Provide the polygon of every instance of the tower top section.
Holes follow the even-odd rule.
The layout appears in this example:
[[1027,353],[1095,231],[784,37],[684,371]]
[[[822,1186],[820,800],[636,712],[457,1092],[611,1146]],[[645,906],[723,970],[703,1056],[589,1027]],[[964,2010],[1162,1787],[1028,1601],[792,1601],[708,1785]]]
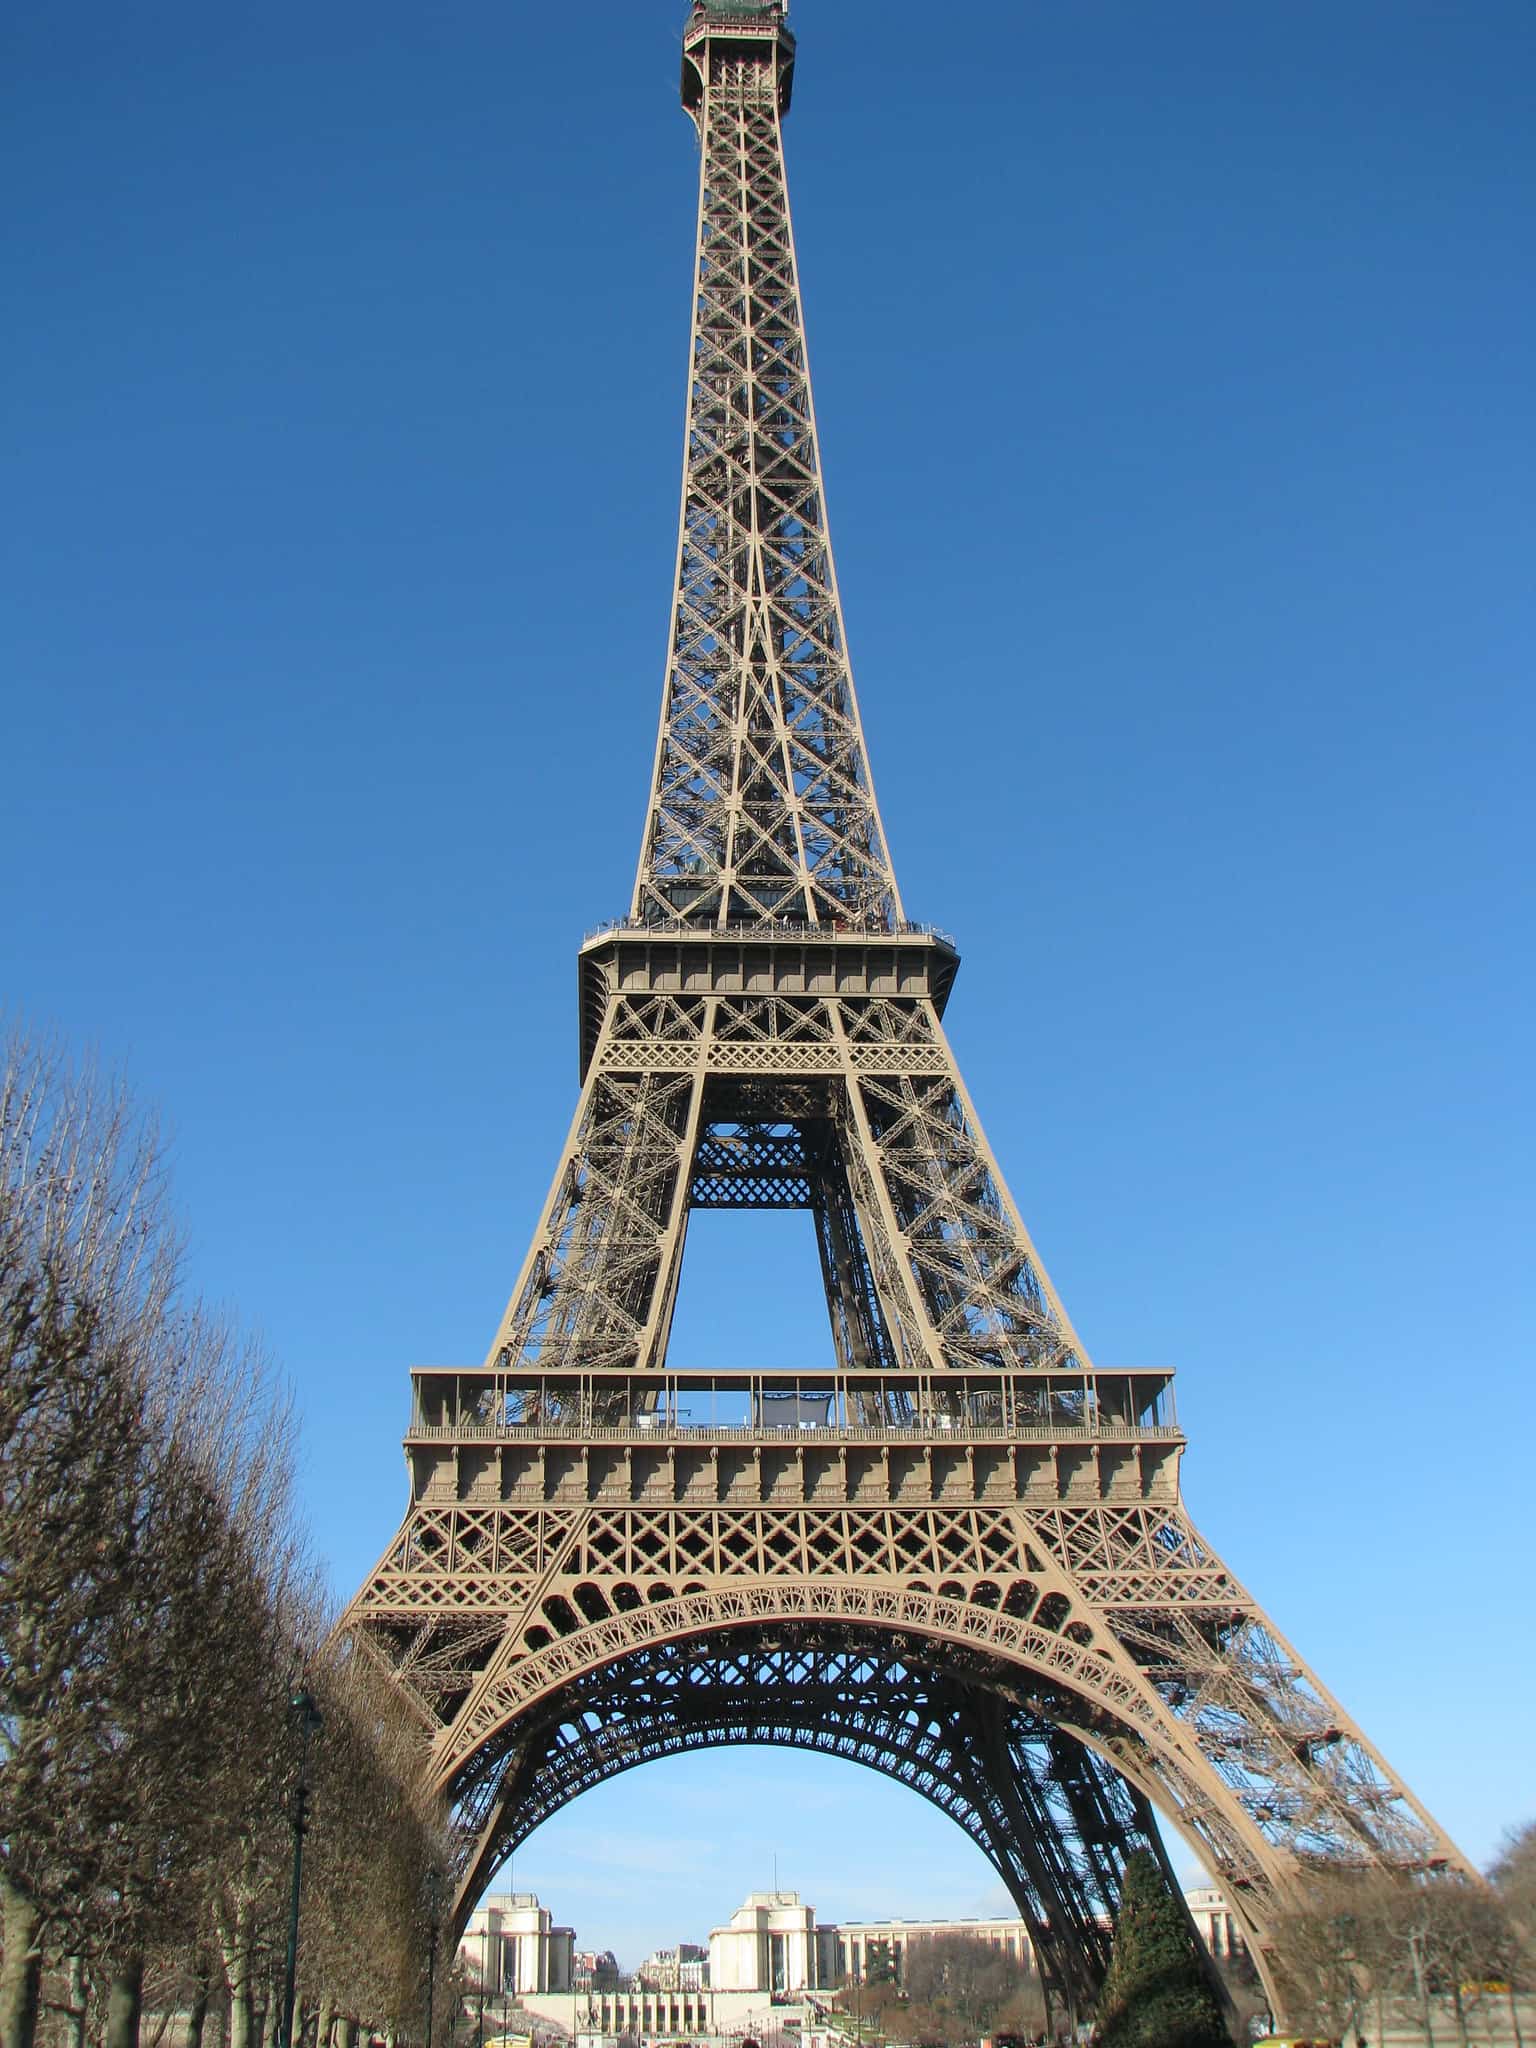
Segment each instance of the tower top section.
[[654,776],[630,919],[641,924],[776,930],[798,925],[859,934],[896,933],[904,917],[878,813],[851,672],[825,513],[783,155],[781,118],[789,102],[795,48],[784,0],[695,0],[683,34],[682,100],[699,133],[701,169],[687,423],[674,609]]
[[777,87],[777,105],[781,117],[790,105],[796,44],[787,24],[787,0],[695,0],[684,31],[681,93],[683,108],[699,122],[713,56],[773,66]]

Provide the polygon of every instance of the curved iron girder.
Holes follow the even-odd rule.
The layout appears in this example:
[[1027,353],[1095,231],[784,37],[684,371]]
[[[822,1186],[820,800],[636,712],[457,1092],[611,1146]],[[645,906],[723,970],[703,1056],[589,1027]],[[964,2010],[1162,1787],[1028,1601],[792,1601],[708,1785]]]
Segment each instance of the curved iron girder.
[[863,1764],[918,1792],[961,1826],[997,1869],[1030,1930],[1045,1978],[1073,2012],[1090,2010],[1109,1960],[1107,1922],[1118,1900],[1120,1869],[1129,1850],[1143,1846],[1164,1857],[1145,1797],[1056,1720],[1037,1694],[1024,1701],[998,1668],[946,1669],[883,1633],[776,1626],[732,1632],[709,1642],[673,1641],[649,1647],[578,1679],[509,1731],[510,1741],[460,1782],[461,1811],[476,1816],[478,1842],[461,1896],[468,1901],[534,1829],[580,1793],[643,1763],[692,1750],[743,1743],[807,1749]]

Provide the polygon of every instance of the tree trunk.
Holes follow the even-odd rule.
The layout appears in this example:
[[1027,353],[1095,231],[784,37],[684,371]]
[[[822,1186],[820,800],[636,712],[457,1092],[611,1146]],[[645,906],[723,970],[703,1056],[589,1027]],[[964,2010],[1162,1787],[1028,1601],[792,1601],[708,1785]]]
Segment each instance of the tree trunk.
[[252,2048],[253,2016],[248,1960],[242,1956],[239,1961],[237,1981],[231,1985],[229,2039],[231,2048]]
[[143,1958],[141,1954],[122,1961],[114,1967],[109,1987],[103,2048],[139,2048],[143,1971]]
[[342,2014],[337,2017],[335,2028],[336,2048],[355,2048],[358,2024],[355,2018],[346,2014]]
[[1420,1935],[1416,1934],[1410,1940],[1409,1945],[1415,1980],[1415,1987],[1420,2008],[1422,2030],[1428,2048],[1435,2048],[1429,1993],[1423,1963]]
[[274,2048],[281,2018],[282,1991],[276,1984],[269,1987],[262,2023],[261,2038],[263,2048]]
[[0,1874],[0,1937],[3,1941],[3,1960],[0,1964],[0,2048],[32,2048],[38,2011],[40,1975],[40,1962],[36,1947],[41,1915],[34,1901],[13,1882],[8,1872]]
[[1452,1972],[1452,1987],[1453,2007],[1462,2048],[1469,2048],[1467,2026],[1459,1982],[1457,1980],[1457,1972]]
[[188,2008],[184,2048],[202,2048],[203,2035],[210,1999],[210,1970],[208,1956],[200,1951],[195,1960],[191,1999]]
[[[220,1922],[219,1937],[229,1995],[229,2019],[227,2033],[227,2048],[252,2048],[252,2002],[250,1926],[251,1908],[243,1902],[236,1911],[232,1925]],[[8,2048],[8,2044],[0,2042],[0,2048]]]
[[67,1971],[67,2001],[63,2016],[63,2036],[64,2048],[85,2048],[85,2033],[88,2002],[86,1968],[84,1957],[75,1955],[68,1958]]
[[315,2048],[330,2048],[330,2043],[333,2020],[333,2002],[329,1992],[323,1992],[318,2012]]

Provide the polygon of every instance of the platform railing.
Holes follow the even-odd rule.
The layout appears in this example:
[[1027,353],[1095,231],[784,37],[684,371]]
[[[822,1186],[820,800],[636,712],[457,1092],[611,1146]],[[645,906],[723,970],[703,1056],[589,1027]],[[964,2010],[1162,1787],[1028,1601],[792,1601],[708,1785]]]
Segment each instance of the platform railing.
[[1008,1427],[957,1422],[952,1425],[763,1425],[701,1424],[634,1418],[627,1421],[549,1419],[535,1422],[454,1422],[413,1424],[406,1441],[619,1441],[635,1444],[718,1443],[757,1443],[776,1447],[857,1442],[911,1445],[917,1441],[938,1443],[1180,1440],[1183,1432],[1175,1425],[1084,1422],[1019,1423]]
[[613,936],[693,937],[764,941],[791,940],[820,943],[843,936],[877,941],[893,937],[932,939],[955,951],[955,936],[935,924],[904,920],[887,923],[858,919],[826,921],[815,923],[764,918],[720,924],[681,917],[661,920],[625,917],[608,920],[584,933],[583,945]]

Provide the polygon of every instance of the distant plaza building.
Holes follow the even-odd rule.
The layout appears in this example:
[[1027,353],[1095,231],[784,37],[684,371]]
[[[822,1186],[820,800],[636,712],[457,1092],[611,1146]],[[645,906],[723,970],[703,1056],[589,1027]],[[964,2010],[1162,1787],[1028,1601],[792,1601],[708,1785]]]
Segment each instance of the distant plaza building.
[[766,1993],[781,1999],[836,1983],[836,1929],[816,1927],[814,1908],[802,1904],[796,1891],[752,1892],[725,1926],[711,1930],[709,1944],[709,1983],[714,1992]]
[[574,1929],[554,1926],[551,1915],[532,1893],[487,1895],[470,1916],[459,1951],[472,1977],[488,1996],[514,1999],[573,1990]]
[[[835,1973],[824,1982],[868,1981],[870,1947],[888,1957],[898,1983],[904,1982],[907,1952],[913,1943],[942,1936],[958,1935],[985,1942],[1006,1954],[1022,1970],[1033,1973],[1037,1966],[1028,1924],[1021,1919],[893,1920],[842,1922],[830,1931],[836,1940]],[[1221,1893],[1212,1886],[1187,1889],[1182,1895],[1202,1942],[1219,1961],[1246,1954],[1239,1926]]]
[[690,1943],[679,1943],[676,1947],[655,1950],[639,1967],[635,1974],[636,1982],[647,1989],[664,1990],[700,1990],[708,1986],[710,1979],[709,1952],[705,1947]]
[[1210,1886],[1187,1889],[1183,1895],[1202,1941],[1216,1960],[1232,1960],[1246,1956],[1247,1952],[1240,1928],[1220,1891]]
[[[475,1984],[483,1983],[487,1996],[516,2002],[569,2035],[631,2036],[648,2042],[685,2041],[710,2032],[760,2032],[777,2024],[773,2011],[795,2003],[824,2014],[826,1996],[846,1984],[865,1984],[883,1959],[899,1985],[906,1979],[912,1949],[928,1940],[957,1936],[986,1943],[1027,1974],[1038,1968],[1026,1921],[1014,1918],[916,1919],[886,1918],[817,1925],[815,1912],[794,1890],[752,1892],[724,1925],[711,1930],[708,1948],[690,1942],[655,1950],[628,1980],[610,1950],[576,1949],[574,1930],[557,1925],[532,1893],[488,1896],[471,1917],[459,1951]],[[1245,1954],[1239,1926],[1219,1890],[1205,1885],[1183,1893],[1200,1938],[1219,1961]]]
[[920,1920],[892,1919],[841,1923],[825,1931],[833,1937],[835,1974],[828,1981],[868,1982],[871,1950],[888,1958],[898,1984],[905,1981],[907,1955],[912,1944],[943,1936],[959,1936],[984,1942],[1007,1955],[1024,1972],[1034,1971],[1034,1954],[1027,1924],[1021,1919],[976,1918]]
[[577,1949],[573,1952],[572,1988],[577,1991],[589,1991],[593,1989],[615,1989],[619,1982],[621,1973],[615,1954],[610,1950]]

